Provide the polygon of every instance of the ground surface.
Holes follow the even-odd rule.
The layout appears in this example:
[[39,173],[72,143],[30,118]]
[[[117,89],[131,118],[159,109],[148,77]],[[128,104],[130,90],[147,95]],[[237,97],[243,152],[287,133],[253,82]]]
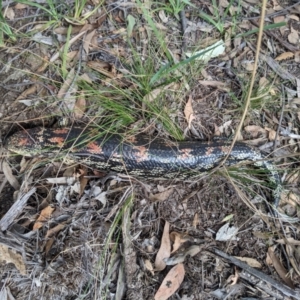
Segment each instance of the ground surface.
[[[268,202],[272,203],[272,193],[267,174],[247,164],[218,169],[203,175],[196,181],[167,180],[135,178],[114,174],[110,176],[79,164],[68,164],[64,161],[37,157],[26,160],[3,150],[0,178],[0,248],[1,280],[0,299],[154,299],[279,299],[299,299],[299,204],[299,115],[300,49],[299,42],[300,20],[300,5],[293,1],[269,1],[266,7],[265,29],[260,48],[256,45],[261,11],[261,1],[221,1],[163,2],[87,2],[82,10],[71,0],[68,6],[57,2],[3,2],[3,14],[7,23],[12,29],[12,36],[3,35],[0,57],[0,125],[2,142],[15,131],[38,126],[67,127],[74,123],[95,126],[102,132],[139,133],[171,139],[198,139],[211,140],[215,137],[232,140],[242,117],[249,92],[251,101],[238,139],[260,148],[276,165],[285,189],[278,209],[280,218],[273,219]],[[194,55],[221,40],[225,45],[214,58],[187,60],[188,52]],[[234,257],[244,260],[250,267],[237,264]],[[260,53],[257,70],[254,63],[256,51]],[[253,89],[249,91],[252,75],[255,79]],[[230,255],[225,259],[220,252]]]

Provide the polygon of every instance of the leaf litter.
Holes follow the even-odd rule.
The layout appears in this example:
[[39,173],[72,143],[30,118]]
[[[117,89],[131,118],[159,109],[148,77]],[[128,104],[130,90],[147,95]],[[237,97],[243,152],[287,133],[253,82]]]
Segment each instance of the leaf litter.
[[[27,261],[22,261],[22,257],[9,254],[9,248],[1,248],[6,257],[2,274],[8,274],[11,282],[4,288],[16,297],[25,297],[31,293],[36,297],[66,299],[80,294],[87,299],[85,290],[101,298],[136,299],[172,299],[203,294],[205,299],[212,299],[215,286],[222,286],[217,292],[224,298],[240,294],[261,296],[257,288],[248,289],[240,280],[240,271],[210,252],[210,248],[217,247],[257,268],[261,267],[266,276],[274,276],[281,285],[296,286],[299,278],[298,231],[297,210],[290,208],[299,205],[299,173],[292,176],[282,175],[291,191],[283,200],[287,206],[280,207],[280,213],[285,213],[297,220],[293,224],[296,234],[287,230],[285,237],[268,230],[259,215],[268,213],[257,204],[258,214],[249,210],[225,176],[215,175],[193,183],[172,182],[167,183],[144,180],[132,181],[116,176],[106,179],[96,172],[84,171],[82,166],[75,166],[76,172],[64,174],[65,166],[50,162],[42,163],[37,159],[23,164],[32,173],[18,174],[17,161],[12,161],[12,168],[4,164],[5,175],[19,195],[15,206],[1,220],[1,230],[11,237],[2,236],[0,241],[22,249]],[[98,111],[99,107],[93,106],[96,98],[90,98],[80,86],[80,79],[93,84],[100,82],[101,90],[112,86],[133,91],[136,82],[128,84],[128,70],[121,72],[112,62],[89,60],[90,50],[105,50],[129,64],[134,58],[133,47],[145,59],[156,29],[161,31],[169,53],[175,62],[180,62],[186,54],[192,56],[199,55],[196,67],[203,70],[197,73],[190,67],[192,79],[158,85],[143,94],[142,100],[154,103],[165,97],[174,111],[174,122],[178,122],[188,138],[195,136],[209,140],[214,136],[231,137],[238,123],[243,99],[256,50],[250,39],[243,39],[243,35],[257,29],[251,18],[259,18],[258,0],[241,1],[241,8],[222,0],[216,8],[210,3],[196,3],[212,18],[204,20],[198,16],[187,5],[183,15],[188,19],[185,33],[188,50],[183,52],[181,48],[181,24],[169,10],[160,9],[151,15],[154,25],[139,26],[142,11],[137,3],[122,2],[111,4],[85,20],[66,17],[54,30],[59,43],[58,48],[49,32],[34,24],[36,47],[43,60],[37,72],[44,81],[44,88],[39,90],[35,77],[26,77],[26,72],[33,73],[38,69],[24,69],[19,64],[9,69],[10,59],[18,53],[8,48],[3,60],[7,61],[7,73],[1,82],[6,84],[19,83],[18,90],[8,92],[5,105],[18,99],[17,114],[12,110],[11,122],[46,118],[53,113],[53,105],[48,111],[47,100],[57,105],[57,99],[68,103],[67,112],[73,112],[72,120],[98,123],[91,111]],[[258,91],[252,95],[253,109],[249,113],[241,138],[257,146],[270,141],[269,153],[273,151],[275,137],[288,154],[297,153],[299,133],[296,120],[299,121],[298,100],[299,71],[295,66],[300,53],[294,49],[299,46],[299,29],[295,24],[299,15],[299,6],[284,11],[284,16],[275,14],[288,7],[274,1],[267,6],[267,22],[272,25],[287,21],[287,24],[271,31],[277,36],[269,36],[265,30],[264,43],[265,47],[261,53],[261,71]],[[6,10],[10,22],[28,12],[22,4],[15,4]],[[83,46],[87,59],[87,70],[84,62],[82,72],[76,76],[80,42],[84,36]],[[287,98],[282,109],[290,114],[284,114],[283,123],[273,110],[275,106],[281,109],[280,84],[286,92]],[[64,83],[59,85],[61,74],[49,66],[62,64],[64,59],[67,65]],[[21,291],[17,284],[20,276],[25,274],[24,269],[33,276],[27,279],[29,284]],[[285,244],[287,257],[278,248],[272,253],[265,242]],[[245,17],[234,25],[226,20],[240,9]],[[262,188],[258,183],[254,190],[246,191],[246,197],[253,201],[255,193],[260,193]],[[165,62],[163,54],[152,58],[158,70]],[[233,39],[232,43],[221,39],[222,25]],[[231,232],[220,225],[227,216],[231,216]],[[150,132],[167,135],[160,127],[149,123]],[[134,195],[132,210],[124,210],[130,196]],[[284,160],[280,167],[283,172],[284,164],[293,164],[297,171],[297,161]],[[182,78],[186,71],[178,67],[174,75]],[[223,15],[228,6],[228,13],[223,25],[217,15]],[[266,268],[265,258],[270,251],[272,264]],[[69,24],[75,24],[71,31],[71,39],[66,43]],[[35,81],[26,86],[20,83],[28,78]],[[254,104],[256,99],[264,99],[258,109]],[[35,258],[33,249],[39,249],[41,257]],[[153,4],[146,2],[144,6],[149,12]],[[236,38],[233,32],[234,27],[241,36]],[[290,261],[295,271],[287,270]],[[19,114],[26,105],[25,115]],[[29,118],[26,112],[35,111]],[[68,46],[67,57],[62,56]],[[268,189],[264,189],[264,196],[269,194]],[[274,258],[278,253],[283,260]],[[126,35],[133,44],[128,45]],[[61,114],[60,107],[54,111]],[[34,183],[37,188],[29,190]],[[220,279],[220,272],[225,280]]]

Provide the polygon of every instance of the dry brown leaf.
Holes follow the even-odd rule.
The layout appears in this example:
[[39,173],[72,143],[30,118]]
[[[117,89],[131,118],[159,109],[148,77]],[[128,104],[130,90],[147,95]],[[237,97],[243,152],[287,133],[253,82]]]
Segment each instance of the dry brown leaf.
[[218,125],[214,123],[214,136],[221,136],[221,133],[218,126],[216,126]]
[[265,134],[266,132],[266,130],[259,126],[255,125],[249,125],[245,127],[244,130],[251,135],[251,137],[255,138],[261,133]]
[[15,190],[19,190],[20,189],[20,185],[18,181],[14,175],[13,176],[12,170],[8,163],[5,161],[3,161],[2,164],[2,170],[5,176],[9,183]]
[[30,164],[30,160],[26,160],[25,156],[24,158],[23,156],[20,163],[20,174],[24,173],[27,169],[29,164]]
[[289,17],[288,18],[296,21],[299,22],[300,18],[297,16],[299,15],[291,14],[287,16]]
[[176,265],[184,262],[186,257],[189,256],[193,257],[194,256],[199,253],[202,248],[202,246],[197,245],[193,245],[187,248],[185,247],[186,245],[178,250],[174,255],[167,259],[165,259],[166,264],[169,265]]
[[164,10],[160,10],[159,13],[159,17],[163,23],[167,23],[168,22],[168,18],[165,14]]
[[296,51],[295,54],[295,60],[294,58],[295,62],[300,63],[300,51]]
[[49,238],[44,244],[43,246],[42,244],[41,250],[45,249],[44,250],[45,254],[48,255],[49,251],[50,251],[55,240],[55,238],[53,237]]
[[50,206],[48,206],[42,210],[39,217],[38,218],[33,227],[33,230],[36,230],[40,228],[50,219],[51,215],[54,210],[54,208]]
[[[95,28],[102,28],[102,24],[105,22],[108,17],[108,15],[106,11],[102,10],[99,10],[91,16],[88,20],[90,21],[92,19],[91,23],[95,24]],[[99,0],[95,1],[91,1],[93,2],[99,2],[98,4],[94,4],[96,7],[100,2],[100,0],[98,1]],[[98,43],[94,44],[97,45],[98,45]]]
[[193,220],[193,227],[196,228],[198,227],[196,226],[200,223],[199,220],[199,215],[200,214],[196,213]]
[[120,74],[117,76],[112,72],[111,72],[104,68],[105,67],[107,66],[107,63],[100,62],[96,61],[90,61],[87,63],[88,67],[89,67],[108,77],[111,78],[122,78],[123,76],[124,75]]
[[297,31],[292,27],[291,28],[291,32],[288,36],[288,41],[293,44],[298,44],[299,42],[299,35]]
[[192,122],[195,118],[194,111],[193,113],[192,100],[192,96],[190,95],[188,100],[185,106],[184,111],[185,117],[187,121],[188,125],[189,130],[191,128],[191,124]]
[[240,130],[237,134],[237,139],[235,140],[239,141],[243,141],[244,139],[242,134]]
[[32,94],[36,92],[37,88],[37,86],[38,85],[34,84],[32,85],[24,91],[17,97],[16,101],[18,101],[18,100],[26,98],[27,96]]
[[289,183],[290,184],[295,185],[300,184],[300,170],[298,171],[292,172],[286,176],[285,182]]
[[[69,27],[56,27],[58,28],[54,28],[53,30],[56,34],[65,35],[67,34],[69,29],[67,28]],[[71,35],[79,33],[83,27],[82,25],[80,26],[73,26],[71,30],[71,34],[73,34]]]
[[80,172],[80,191],[79,196],[80,198],[82,194],[83,194],[89,180],[86,176],[88,172],[88,168],[84,167],[83,167],[79,170]]
[[87,34],[84,40],[83,47],[86,53],[87,56],[89,52],[89,50],[91,47],[91,41],[96,33],[96,30],[93,30]]
[[248,61],[242,61],[241,64],[245,69],[246,70],[250,72],[254,70],[254,66],[255,66],[254,62]]
[[229,4],[227,0],[220,0],[219,3],[220,6],[224,8],[226,8],[230,5]]
[[195,245],[190,246],[187,250],[186,255],[188,255],[192,257],[199,253],[202,250],[203,246]]
[[71,92],[69,89],[73,83],[75,76],[75,71],[73,67],[68,74],[66,79],[58,93],[57,96],[58,99],[63,99],[67,98],[68,100],[68,97],[73,90],[73,87]]
[[260,93],[261,91],[263,92],[268,88],[269,84],[269,80],[265,77],[264,76],[260,78],[259,81],[259,89]]
[[40,65],[36,71],[37,74],[40,74],[44,72],[48,66],[49,64],[48,58],[46,57],[44,57],[44,60],[42,64]]
[[274,59],[277,61],[282,61],[280,60],[290,59],[294,57],[294,53],[292,52],[285,52],[281,54]]
[[294,288],[293,282],[292,281],[288,276],[289,276],[287,271],[281,263],[277,256],[275,254],[271,246],[268,249],[268,254],[276,271],[280,277],[290,288]]
[[[280,23],[285,22],[285,16],[278,16],[274,17],[274,23]],[[288,30],[287,26],[281,26],[279,29],[279,30],[282,36],[283,35],[284,35],[286,30]]]
[[76,56],[77,56],[79,51],[76,50],[68,52],[66,56],[67,58],[67,63],[69,63],[73,61]]
[[272,261],[268,253],[267,252],[266,260],[266,264],[270,266],[272,265]]
[[268,141],[267,140],[267,139],[263,137],[261,137],[256,139],[250,140],[245,140],[243,141],[250,145],[254,146],[258,146]]
[[170,188],[162,192],[154,194],[150,193],[149,199],[152,201],[164,201],[168,199],[173,192],[174,190],[174,188]]
[[273,5],[273,8],[275,11],[279,11],[283,9],[279,2],[280,1],[274,0],[272,1]]
[[0,262],[5,264],[9,264],[10,263],[14,264],[17,269],[19,270],[22,275],[26,275],[26,267],[21,254],[20,254],[13,250],[8,248],[6,245],[0,244]]
[[281,196],[280,202],[281,201],[283,202],[281,203],[286,203],[290,204],[294,206],[300,205],[300,196],[295,193],[291,192],[287,193],[283,192]]
[[61,223],[49,230],[48,231],[45,237],[45,239],[51,238],[52,237],[60,231],[65,228],[66,224],[65,223]]
[[75,95],[78,89],[78,86],[75,79],[76,79],[75,69],[73,68],[72,68],[66,78],[57,95],[57,99],[61,99],[65,100],[63,102],[65,106],[69,111],[73,111],[74,109],[75,104],[76,100],[76,96]]
[[262,267],[261,263],[260,263],[255,259],[247,257],[237,257],[236,255],[236,258],[247,263],[250,266],[256,268],[260,268]]
[[175,85],[175,83],[171,83],[165,86],[160,87],[153,90],[151,92],[144,96],[144,100],[150,102],[154,101],[162,92],[170,88],[173,88]]
[[185,273],[184,266],[183,264],[178,264],[171,269],[164,279],[160,287],[156,293],[154,299],[157,300],[165,300],[172,296],[175,292],[180,286],[184,278]]
[[270,239],[270,233],[268,232],[254,231],[253,234],[254,236],[260,239],[266,239],[264,240]]
[[[81,31],[79,34],[74,37],[69,41],[68,46],[71,47],[71,45],[75,43],[78,39],[86,33],[86,31]],[[56,61],[59,57],[60,53],[62,53],[64,49],[65,46],[62,46],[59,50],[59,51],[54,54],[50,59],[50,62],[52,62]]]
[[238,273],[236,266],[235,269],[235,274],[230,276],[229,277],[226,281],[228,283],[232,282],[231,283],[230,285],[232,285],[232,286],[237,284],[238,280],[240,276],[239,275],[239,271]]
[[156,256],[155,263],[155,271],[160,271],[166,268],[166,264],[164,261],[165,258],[169,258],[170,257],[171,249],[171,245],[169,235],[169,229],[170,225],[166,220],[163,233],[161,241],[161,245],[159,250]]
[[144,262],[145,266],[148,271],[150,271],[151,274],[154,275],[154,270],[151,262],[149,261],[151,260],[146,259]]
[[218,131],[222,134],[225,132],[226,134],[227,132],[230,128],[230,126],[232,122],[232,120],[228,120],[230,121],[227,121],[222,125],[218,127]]
[[160,23],[155,23],[155,27],[156,25],[157,29],[167,31],[168,29],[169,28]]
[[226,84],[226,83],[220,81],[208,80],[199,80],[198,82],[202,85],[206,86],[210,86],[217,87],[217,88],[222,90],[229,91],[229,89]]
[[18,3],[13,7],[18,10],[24,9],[29,7],[27,6],[29,5]]
[[9,20],[13,20],[15,17],[15,13],[13,8],[11,7],[7,7],[4,11],[3,17],[5,17],[9,19]]
[[77,119],[77,120],[82,118],[84,114],[86,107],[86,102],[85,97],[83,92],[81,92],[79,97],[77,99],[75,104],[73,114],[74,112],[74,118]]
[[286,250],[290,263],[295,271],[298,275],[299,277],[300,275],[299,264],[299,260],[297,260],[297,258],[299,259],[297,248],[298,247],[293,246],[288,244],[287,246],[286,244]]
[[170,239],[173,243],[173,249],[171,253],[173,253],[179,249],[181,245],[185,243],[185,242],[190,240],[190,238],[187,234],[183,233],[175,232],[175,231],[170,233]]
[[92,80],[87,73],[85,73],[81,75],[77,78],[80,80],[85,81],[91,84],[92,83],[94,82]]
[[[276,137],[276,131],[270,128],[266,128],[268,127],[265,128],[268,133],[268,137],[270,141],[274,141]],[[279,136],[277,136],[277,140],[279,140]]]

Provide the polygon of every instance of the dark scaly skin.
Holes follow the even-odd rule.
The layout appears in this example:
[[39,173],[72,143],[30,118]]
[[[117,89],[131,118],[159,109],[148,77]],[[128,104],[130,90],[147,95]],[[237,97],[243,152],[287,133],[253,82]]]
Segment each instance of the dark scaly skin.
[[[157,138],[149,138],[142,136],[133,137],[129,140],[122,140],[120,136],[115,135],[108,137],[97,138],[95,130],[78,127],[59,129],[47,128],[35,128],[24,131],[18,132],[10,137],[7,142],[7,147],[9,150],[28,157],[37,156],[52,156],[61,153],[65,156],[94,168],[107,171],[113,171],[139,177],[153,177],[185,180],[195,178],[202,172],[210,170],[217,166],[225,157],[229,151],[230,145],[222,141],[206,142],[192,141],[172,142]],[[282,188],[279,176],[272,163],[266,160],[260,151],[243,143],[236,143],[231,152],[226,162],[226,165],[232,165],[242,161],[253,161],[256,166],[267,170],[270,174],[270,181],[277,186],[273,191],[274,197],[274,203],[277,207]]]

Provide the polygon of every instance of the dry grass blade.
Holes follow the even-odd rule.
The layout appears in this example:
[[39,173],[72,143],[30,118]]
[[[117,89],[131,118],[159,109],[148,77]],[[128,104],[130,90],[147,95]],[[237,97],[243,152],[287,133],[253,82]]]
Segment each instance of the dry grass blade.
[[241,130],[247,115],[250,104],[252,92],[254,85],[256,74],[259,58],[259,53],[261,48],[261,44],[263,32],[264,19],[265,15],[267,0],[263,0],[261,8],[261,15],[259,31],[257,41],[257,45],[256,49],[254,65],[253,69],[250,83],[244,108],[243,114],[240,120],[240,122],[236,130],[236,132],[227,155],[226,157],[221,164],[222,165],[223,165],[229,156],[231,151],[234,146],[235,143],[238,139],[240,135]]

